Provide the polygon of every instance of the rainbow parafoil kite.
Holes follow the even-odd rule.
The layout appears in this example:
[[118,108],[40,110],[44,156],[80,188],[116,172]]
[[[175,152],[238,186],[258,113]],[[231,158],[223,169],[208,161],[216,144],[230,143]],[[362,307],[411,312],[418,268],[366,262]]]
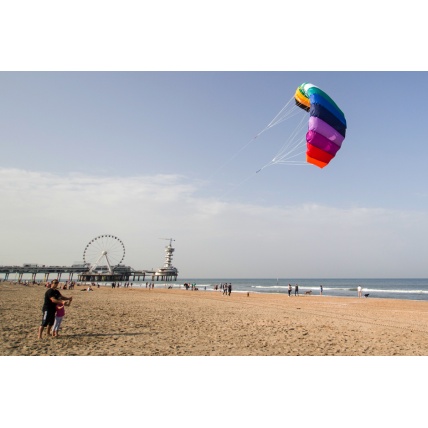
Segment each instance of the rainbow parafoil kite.
[[315,85],[308,83],[304,83],[297,88],[294,96],[296,105],[309,112],[310,116],[309,118],[308,131],[306,135],[307,148],[306,155],[306,161],[321,168],[325,167],[335,156],[340,148],[345,137],[347,125],[345,117],[343,113],[334,101],[323,91]]

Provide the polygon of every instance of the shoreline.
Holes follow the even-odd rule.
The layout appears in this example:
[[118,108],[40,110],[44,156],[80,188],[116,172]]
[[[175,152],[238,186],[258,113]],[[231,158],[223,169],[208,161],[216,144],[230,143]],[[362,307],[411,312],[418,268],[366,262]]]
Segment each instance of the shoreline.
[[37,339],[37,331],[42,315],[41,309],[46,288],[42,285],[24,285],[11,282],[0,282],[0,306],[2,317],[0,354],[6,356],[72,355],[81,356],[349,356],[428,356],[428,302],[420,300],[331,296],[327,295],[295,296],[282,293],[251,293],[233,291],[229,297],[219,292],[194,291],[176,288],[169,289],[161,287],[150,289],[144,287],[112,288],[103,285],[92,292],[83,291],[83,285],[71,290],[59,290],[64,296],[73,296],[72,305],[67,308],[60,337]]
[[[424,281],[420,284],[413,283],[409,284],[401,283],[397,284],[397,281],[403,281],[406,279],[394,278],[385,278],[383,279],[375,279],[371,281],[382,281],[378,284],[363,284],[362,292],[364,297],[367,292],[371,298],[418,301],[428,301],[428,279],[424,278],[410,279],[406,281]],[[123,287],[125,283],[133,284],[135,289],[141,289],[146,288],[145,284],[154,284],[157,289],[164,288],[183,289],[186,283],[191,284],[195,283],[199,287],[199,291],[223,291],[213,289],[215,284],[219,285],[223,280],[196,278],[197,279],[168,282],[158,281],[119,281],[120,287]],[[287,287],[284,283],[279,286],[274,284],[254,285],[259,280],[255,279],[244,279],[233,279],[225,282],[232,281],[234,293],[272,294],[277,295],[288,295],[287,291]],[[345,284],[334,284],[329,281],[337,281],[337,279],[320,279],[316,282],[324,282],[324,291],[323,296],[336,297],[357,297],[357,284],[351,285],[348,281],[356,281],[361,284],[360,280],[352,279],[344,279]],[[306,291],[310,291],[313,296],[320,295],[319,290],[319,286],[299,282],[299,296],[304,296]],[[111,281],[95,282],[86,281],[77,283],[73,281],[78,286],[90,285],[95,286],[99,283],[101,287],[111,288]],[[27,279],[20,282],[16,280],[0,280],[0,282],[21,283],[33,283]],[[44,285],[44,281],[39,280],[35,282],[39,285]],[[69,280],[61,280],[60,284],[69,283]],[[294,296],[294,281],[293,286],[292,296]],[[271,281],[262,278],[260,281]],[[394,281],[389,285],[388,281]]]

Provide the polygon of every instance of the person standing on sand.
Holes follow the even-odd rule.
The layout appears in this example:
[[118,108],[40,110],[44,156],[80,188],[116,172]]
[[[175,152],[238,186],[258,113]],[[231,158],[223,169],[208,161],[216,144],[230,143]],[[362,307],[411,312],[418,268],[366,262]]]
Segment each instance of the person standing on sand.
[[323,291],[323,287],[324,286],[320,285],[320,295],[322,295]]
[[69,306],[70,302],[68,301],[64,301],[63,303],[59,304],[56,305],[56,309],[55,320],[53,327],[52,335],[53,337],[57,337],[59,335],[59,331],[63,318],[65,315],[65,306]]
[[43,316],[41,325],[39,327],[38,334],[38,338],[41,339],[44,328],[47,327],[47,335],[49,336],[51,332],[51,329],[55,321],[56,307],[57,304],[62,304],[64,300],[72,302],[72,297],[68,297],[62,296],[60,292],[57,288],[59,284],[58,280],[54,280],[50,288],[46,291],[44,299],[44,303],[42,308]]
[[232,285],[233,284],[229,283],[228,288],[228,296],[232,295],[231,294],[232,289]]
[[357,288],[358,294],[359,299],[361,296],[362,298],[362,288],[360,284]]
[[295,296],[298,296],[298,286],[296,283],[295,290]]
[[288,295],[290,298],[291,294],[292,288],[291,284],[288,284]]

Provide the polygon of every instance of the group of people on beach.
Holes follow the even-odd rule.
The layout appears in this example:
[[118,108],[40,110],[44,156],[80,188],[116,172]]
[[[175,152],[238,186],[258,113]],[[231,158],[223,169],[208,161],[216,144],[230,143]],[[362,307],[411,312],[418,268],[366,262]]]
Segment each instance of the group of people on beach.
[[[358,285],[357,289],[357,293],[359,298],[362,297],[362,286],[360,285]],[[288,287],[288,295],[290,298],[292,291],[292,286],[289,282]],[[295,285],[295,289],[294,293],[296,297],[297,296],[299,295],[299,288],[297,284]],[[323,285],[320,285],[320,295],[323,295]],[[312,293],[312,291],[309,291],[304,294],[311,293]],[[365,294],[365,297],[368,297],[369,295],[370,294]]]
[[225,294],[230,296],[231,294],[232,288],[232,284],[230,283],[221,283],[220,285],[216,284],[214,285],[214,289],[215,291],[219,290],[222,291],[223,296]]
[[[67,289],[71,290],[75,288],[75,284],[77,284],[73,281],[67,281],[61,285],[59,283],[58,288],[60,289],[67,290]],[[55,282],[55,281],[58,282],[58,280],[57,280],[52,281],[52,282],[48,281],[45,283],[45,287],[47,288],[51,288],[53,282]]]
[[[299,288],[298,284],[296,284],[294,290],[294,294],[295,296],[299,296]],[[292,286],[289,282],[288,287],[288,296],[291,297],[292,290]],[[324,294],[323,293],[323,285],[320,285],[320,295]],[[304,294],[309,294],[313,292],[311,291],[309,291]]]
[[[111,288],[119,288],[121,285],[121,283],[119,282],[112,282],[111,284]],[[122,287],[127,288],[131,287],[132,289],[133,283],[126,282],[122,284]]]
[[229,296],[231,295],[232,288],[232,284],[230,283],[222,283],[224,284],[220,284],[220,289],[223,289],[223,293],[221,294],[225,295],[225,294]]
[[190,290],[189,289],[192,291],[198,291],[198,288],[196,287],[196,283],[188,284],[190,283],[184,283],[183,285],[186,290]]
[[[295,296],[298,296],[299,294],[299,287],[297,283],[295,286],[295,290],[294,292]],[[289,282],[288,287],[288,295],[290,298],[292,291],[292,286]]]

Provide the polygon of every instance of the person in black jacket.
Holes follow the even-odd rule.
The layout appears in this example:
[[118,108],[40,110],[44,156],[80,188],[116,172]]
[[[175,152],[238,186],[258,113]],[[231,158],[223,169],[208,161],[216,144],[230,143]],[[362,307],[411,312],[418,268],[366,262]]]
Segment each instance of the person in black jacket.
[[62,296],[60,292],[57,288],[59,284],[58,280],[54,280],[51,285],[51,288],[48,289],[45,294],[43,307],[42,308],[43,316],[41,325],[39,327],[38,334],[38,338],[41,339],[44,328],[47,327],[47,335],[49,336],[53,325],[55,320],[56,306],[57,304],[61,304],[65,301],[71,301],[73,297],[68,297]]

